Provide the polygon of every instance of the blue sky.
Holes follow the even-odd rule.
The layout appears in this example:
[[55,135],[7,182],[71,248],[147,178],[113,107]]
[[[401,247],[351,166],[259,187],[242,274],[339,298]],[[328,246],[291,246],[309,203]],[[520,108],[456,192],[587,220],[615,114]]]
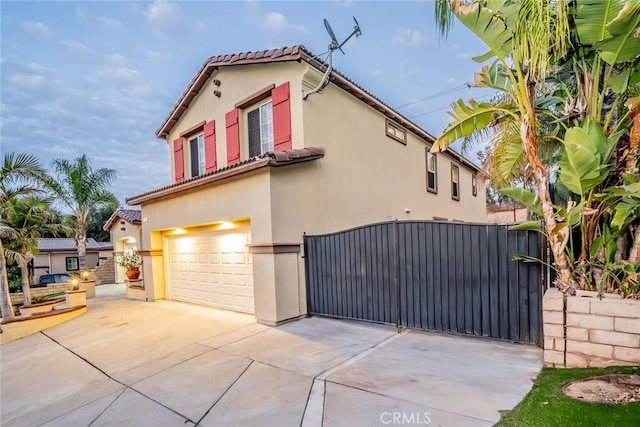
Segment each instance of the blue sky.
[[[53,158],[75,158],[86,152],[95,166],[119,170],[120,177],[112,189],[123,205],[125,198],[168,184],[170,180],[169,148],[153,134],[191,79],[208,56],[302,44],[316,54],[326,51],[329,40],[322,20],[327,17],[340,40],[353,30],[353,15],[359,20],[363,35],[345,45],[346,57],[339,54],[333,58],[336,68],[387,103],[398,110],[436,136],[445,128],[448,122],[447,106],[458,98],[483,97],[485,92],[463,87],[480,67],[470,57],[484,53],[487,48],[461,25],[456,25],[447,40],[440,41],[434,24],[432,1],[317,1],[271,2],[262,1],[50,2],[2,1],[0,5],[1,27],[1,67],[0,92],[1,110],[0,147],[2,152],[28,152],[38,155],[47,166]],[[452,91],[442,96],[430,97],[448,90]]]

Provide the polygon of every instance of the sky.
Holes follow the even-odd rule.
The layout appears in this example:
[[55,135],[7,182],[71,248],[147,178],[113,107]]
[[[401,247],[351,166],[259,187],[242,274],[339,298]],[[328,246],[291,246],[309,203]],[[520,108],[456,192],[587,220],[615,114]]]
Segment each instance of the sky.
[[[55,158],[75,159],[85,153],[94,167],[116,169],[120,176],[111,189],[124,207],[127,198],[171,183],[169,149],[164,140],[155,138],[156,130],[205,60],[213,55],[268,49],[301,44],[315,54],[325,52],[330,40],[322,21],[328,19],[338,39],[345,39],[353,29],[355,16],[360,24],[362,36],[350,40],[344,47],[345,55],[338,53],[334,56],[334,67],[435,136],[439,135],[448,125],[448,105],[460,98],[486,99],[486,92],[466,87],[481,66],[470,58],[488,50],[462,24],[455,25],[446,40],[440,39],[433,20],[433,1],[158,1],[152,2],[122,1],[96,2],[92,1],[42,2],[2,0],[0,4],[0,152],[25,152],[37,155],[46,166]],[[466,155],[475,159],[473,150]]]

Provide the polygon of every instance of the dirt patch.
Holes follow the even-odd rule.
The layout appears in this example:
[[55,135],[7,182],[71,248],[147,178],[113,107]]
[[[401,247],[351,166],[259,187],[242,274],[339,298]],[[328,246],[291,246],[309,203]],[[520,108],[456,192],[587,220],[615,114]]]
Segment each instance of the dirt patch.
[[588,378],[572,382],[566,385],[563,390],[566,396],[576,399],[594,403],[640,403],[640,375],[632,375],[614,374]]

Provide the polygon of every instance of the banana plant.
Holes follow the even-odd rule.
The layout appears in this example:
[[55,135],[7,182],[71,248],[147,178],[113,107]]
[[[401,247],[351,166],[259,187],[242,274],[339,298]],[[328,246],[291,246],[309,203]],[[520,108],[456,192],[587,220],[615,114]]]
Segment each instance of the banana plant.
[[[535,209],[543,220],[541,230],[547,236],[553,256],[560,289],[570,293],[584,282],[576,280],[574,251],[567,249],[575,227],[582,227],[583,246],[589,247],[588,239],[594,237],[593,226],[598,223],[594,218],[603,218],[594,195],[604,186],[609,185],[612,168],[609,162],[620,138],[628,125],[629,110],[622,108],[630,90],[640,79],[638,68],[640,52],[639,40],[640,3],[622,0],[574,0],[566,2],[551,0],[479,0],[468,2],[457,0],[438,0],[436,4],[440,24],[447,10],[486,44],[490,51],[474,59],[480,62],[492,60],[475,79],[476,86],[499,90],[509,102],[496,104],[457,101],[452,107],[452,121],[433,146],[432,151],[442,150],[457,139],[496,123],[513,123],[519,130],[521,150],[510,150],[513,155],[525,155],[537,192],[513,190],[508,195]],[[559,165],[558,180],[580,200],[565,206],[553,205],[548,189],[551,177],[541,161],[541,146],[550,139],[562,142],[564,153]],[[554,134],[545,134],[540,118],[542,114],[552,117],[563,130]],[[541,89],[555,78],[559,84],[557,92],[540,98]],[[568,70],[573,84],[565,84],[558,70]],[[523,226],[535,228],[533,224]]]

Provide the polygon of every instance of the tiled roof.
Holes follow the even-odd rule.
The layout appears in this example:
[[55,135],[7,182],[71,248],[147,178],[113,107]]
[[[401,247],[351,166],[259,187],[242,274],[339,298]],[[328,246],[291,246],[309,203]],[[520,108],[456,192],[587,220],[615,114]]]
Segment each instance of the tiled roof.
[[265,167],[279,167],[318,159],[324,157],[326,150],[322,147],[307,147],[305,148],[288,150],[277,152],[268,152],[260,156],[254,157],[229,166],[223,167],[202,175],[163,187],[126,199],[126,203],[132,205],[137,205],[147,201],[152,200],[172,194],[225,179],[244,173]]
[[[72,238],[38,238],[38,248],[40,252],[47,251],[73,251],[77,250],[76,241]],[[113,248],[113,244],[109,242],[97,242],[92,238],[88,238],[86,244],[87,250],[105,250]]]
[[250,64],[270,62],[300,61],[301,57],[301,53],[306,52],[303,46],[295,46],[276,49],[213,56],[207,59],[203,64],[201,68],[189,84],[166,118],[163,123],[156,131],[156,136],[160,137],[166,136],[171,129],[179,119],[186,108],[197,95],[208,79],[219,66],[224,66]]
[[102,230],[109,231],[118,218],[120,218],[132,224],[137,225],[141,224],[141,210],[126,209],[120,208],[115,211],[105,223]]
[[[302,45],[275,49],[213,56],[207,59],[201,68],[189,84],[162,124],[156,131],[156,136],[160,138],[166,137],[188,107],[190,103],[197,95],[211,75],[221,66],[229,66],[273,62],[305,61],[324,73],[327,65],[318,59]],[[434,142],[436,138],[425,130],[338,71],[334,68],[330,75],[330,81],[368,105],[405,127],[430,144]],[[476,171],[481,172],[479,167],[452,149],[447,147],[446,153],[462,163]]]

